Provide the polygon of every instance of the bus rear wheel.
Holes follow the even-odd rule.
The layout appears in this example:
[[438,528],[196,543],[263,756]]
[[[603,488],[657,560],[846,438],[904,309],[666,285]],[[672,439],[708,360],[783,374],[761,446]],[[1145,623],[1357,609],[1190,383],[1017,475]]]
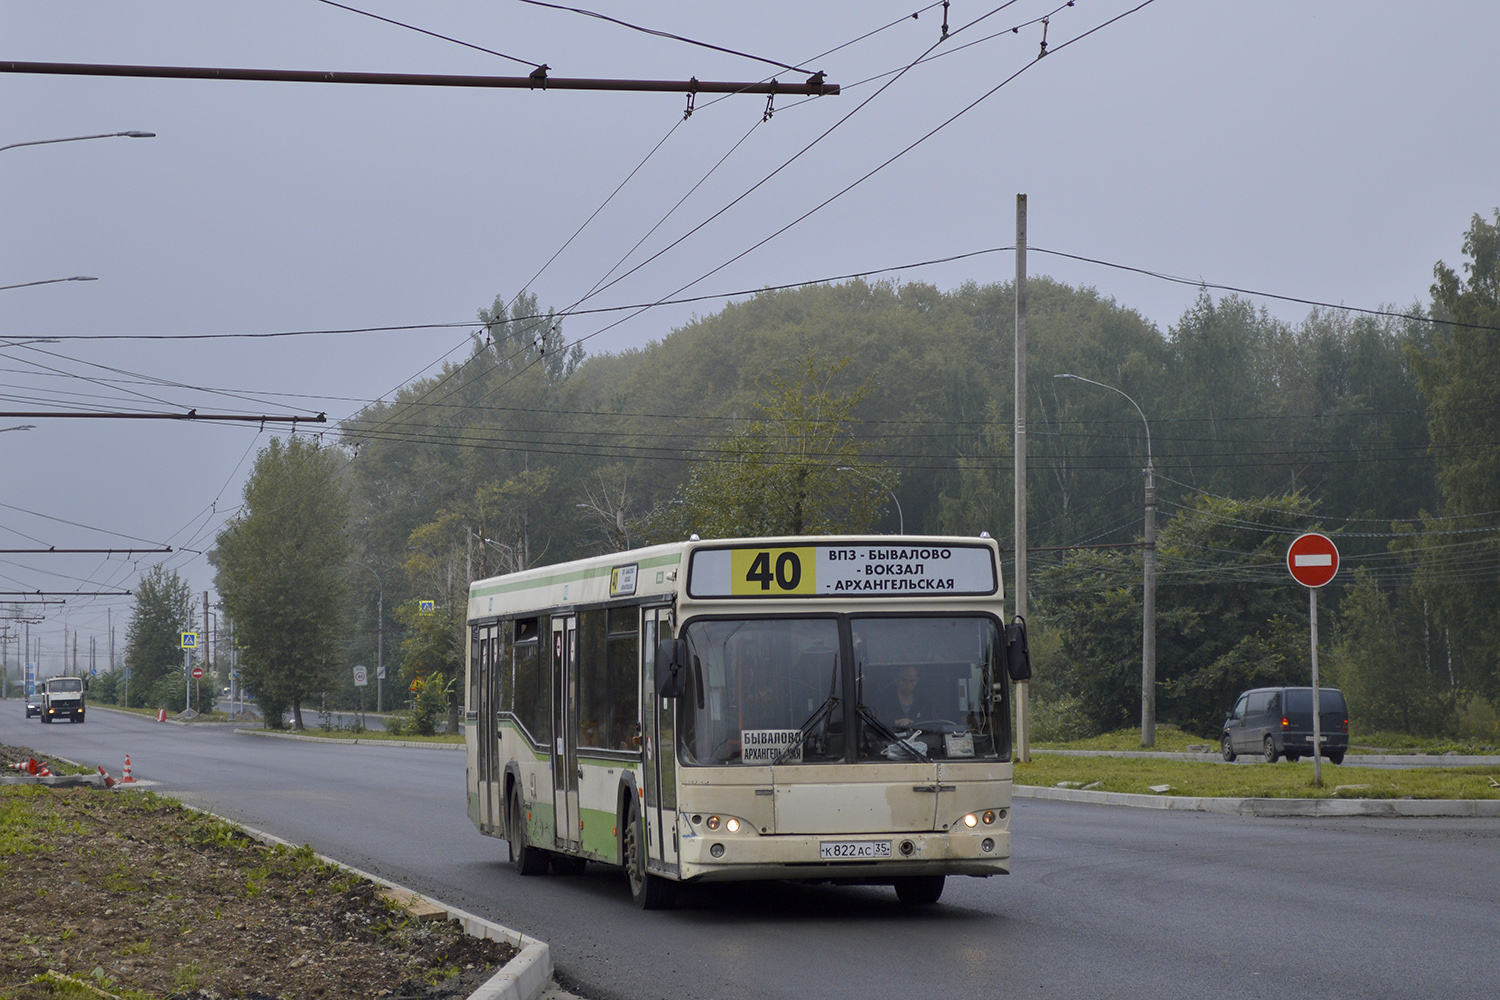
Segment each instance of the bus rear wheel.
[[644,910],[669,909],[675,904],[677,884],[647,872],[643,838],[640,833],[641,827],[638,811],[632,806],[628,813],[624,832],[623,851],[626,871],[633,900],[638,907]]
[[527,842],[525,815],[522,810],[520,796],[513,790],[510,797],[508,841],[512,864],[519,875],[531,876],[547,873],[549,866],[548,858],[545,852]]
[[912,876],[894,879],[893,884],[897,897],[903,904],[914,905],[928,905],[936,903],[941,896],[945,886],[945,876]]

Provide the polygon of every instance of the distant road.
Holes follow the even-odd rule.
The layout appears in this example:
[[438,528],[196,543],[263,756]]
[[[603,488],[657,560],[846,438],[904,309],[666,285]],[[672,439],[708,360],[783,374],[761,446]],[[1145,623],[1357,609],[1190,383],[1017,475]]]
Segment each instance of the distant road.
[[551,942],[561,978],[589,1000],[733,997],[780,1000],[955,997],[1120,998],[1295,996],[1451,1000],[1495,996],[1500,974],[1495,932],[1500,894],[1500,822],[1489,820],[1278,820],[1022,800],[1015,803],[1015,875],[987,880],[951,879],[941,904],[924,911],[899,907],[890,889],[774,885],[692,887],[677,911],[637,912],[618,871],[597,865],[581,877],[520,878],[508,868],[505,843],[480,836],[464,815],[464,754],[448,750],[314,744],[237,735],[226,725],[176,726],[100,711],[84,725],[40,725],[14,700],[0,705],[0,741],[118,768],[128,752],[135,773],[186,799]]

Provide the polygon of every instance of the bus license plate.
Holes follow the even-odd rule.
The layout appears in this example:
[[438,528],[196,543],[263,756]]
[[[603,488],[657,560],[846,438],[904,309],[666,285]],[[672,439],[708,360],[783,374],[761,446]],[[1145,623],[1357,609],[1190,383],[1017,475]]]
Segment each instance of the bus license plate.
[[891,855],[891,841],[822,841],[820,845],[820,856],[822,860],[850,860],[889,859]]

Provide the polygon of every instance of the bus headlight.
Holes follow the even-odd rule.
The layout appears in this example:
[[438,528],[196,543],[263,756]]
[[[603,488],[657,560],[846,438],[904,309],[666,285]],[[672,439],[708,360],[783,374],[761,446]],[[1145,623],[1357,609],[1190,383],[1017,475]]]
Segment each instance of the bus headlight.
[[974,813],[970,813],[963,816],[962,821],[965,826],[971,828],[975,827],[979,821],[978,817]]
[[704,824],[709,831],[717,831],[722,827],[725,831],[732,834],[740,831],[744,822],[734,817],[721,817],[717,815],[709,815]]
[[996,821],[996,813],[992,810],[986,810],[981,817],[985,825],[991,825]]

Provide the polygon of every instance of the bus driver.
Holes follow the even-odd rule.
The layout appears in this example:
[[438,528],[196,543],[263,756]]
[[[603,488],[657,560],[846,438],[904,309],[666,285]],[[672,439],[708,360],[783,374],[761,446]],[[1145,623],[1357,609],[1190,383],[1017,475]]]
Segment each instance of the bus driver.
[[909,729],[919,720],[930,717],[930,713],[924,701],[916,695],[919,678],[917,667],[907,664],[898,670],[894,687],[887,690],[881,706],[880,716],[889,720],[896,729]]

